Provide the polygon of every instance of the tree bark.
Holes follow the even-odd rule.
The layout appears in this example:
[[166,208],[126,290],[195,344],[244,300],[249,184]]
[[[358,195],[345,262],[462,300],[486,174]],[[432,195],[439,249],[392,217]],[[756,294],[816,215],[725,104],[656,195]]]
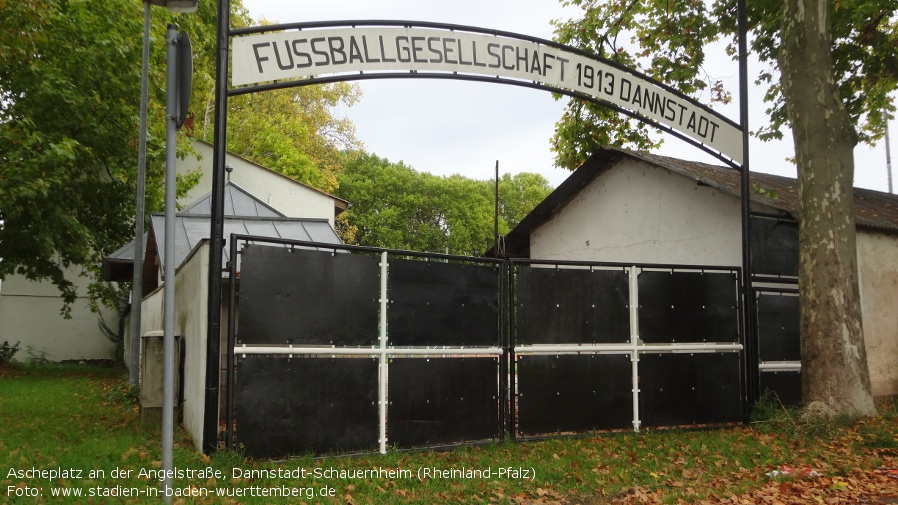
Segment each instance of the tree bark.
[[853,189],[854,167],[853,151],[858,139],[851,119],[839,98],[833,75],[831,55],[831,3],[827,0],[784,0],[782,44],[778,58],[781,74],[781,82],[793,135],[799,175],[800,266],[799,275],[803,398],[805,405],[821,401],[837,413],[854,416],[875,415],[863,334],[857,268],[856,231]]

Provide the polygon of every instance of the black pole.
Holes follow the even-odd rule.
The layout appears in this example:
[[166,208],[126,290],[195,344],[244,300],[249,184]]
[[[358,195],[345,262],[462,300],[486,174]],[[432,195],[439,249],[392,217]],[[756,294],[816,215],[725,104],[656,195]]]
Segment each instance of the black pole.
[[214,128],[214,146],[212,179],[210,249],[208,287],[208,318],[204,423],[202,447],[204,453],[214,452],[218,446],[219,383],[220,379],[219,362],[221,326],[221,299],[223,235],[224,172],[227,138],[227,96],[230,0],[218,0],[218,10]]
[[499,205],[499,161],[496,159],[495,170],[495,195],[494,201],[495,205],[494,214],[494,247],[497,257],[502,257],[498,255],[500,250],[499,245],[498,223]]
[[752,287],[752,276],[750,238],[751,196],[749,153],[748,86],[747,55],[747,21],[745,0],[738,0],[737,5],[739,58],[740,124],[742,129],[743,153],[741,181],[742,226],[743,284],[743,316],[745,335],[743,336],[746,371],[746,393],[749,409],[758,398],[759,376],[754,315],[754,303]]
[[506,326],[505,333],[505,352],[507,363],[508,383],[506,389],[508,398],[505,404],[507,409],[506,424],[506,434],[513,441],[517,441],[517,423],[518,401],[516,388],[517,384],[517,366],[515,350],[517,334],[515,322],[516,315],[515,298],[515,265],[509,258],[504,258],[503,267],[506,271],[506,286],[508,286],[507,295],[505,321]]
[[233,232],[230,236],[230,247],[229,262],[227,266],[229,274],[229,300],[227,320],[227,355],[226,386],[225,390],[227,395],[225,416],[226,426],[224,432],[227,449],[232,449],[234,440],[233,425],[235,389],[234,370],[235,366],[234,353],[236,338],[236,298],[238,278],[237,274],[238,270],[238,247]]
[[[506,422],[507,410],[506,406],[507,360],[507,352],[503,352],[499,359],[499,442],[504,441],[506,434]],[[505,312],[507,308],[506,265],[504,261],[499,268],[499,282],[500,286],[499,299],[499,346],[507,350],[506,339],[506,329]],[[499,161],[496,159],[495,174],[494,243],[494,250],[496,257],[501,258],[499,245],[498,226],[499,198]]]

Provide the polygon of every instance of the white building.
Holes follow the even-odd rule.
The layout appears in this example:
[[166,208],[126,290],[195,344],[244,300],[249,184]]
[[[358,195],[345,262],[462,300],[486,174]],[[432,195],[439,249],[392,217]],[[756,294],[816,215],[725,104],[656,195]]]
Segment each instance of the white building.
[[[742,266],[740,173],[734,169],[617,149],[605,149],[590,158],[510,232],[504,243],[506,256],[537,259],[722,266]],[[868,361],[874,397],[879,398],[898,394],[898,312],[894,303],[898,298],[898,196],[859,188],[855,190],[860,289]],[[797,180],[761,173],[751,173],[752,251],[755,286],[796,288],[797,284]]]

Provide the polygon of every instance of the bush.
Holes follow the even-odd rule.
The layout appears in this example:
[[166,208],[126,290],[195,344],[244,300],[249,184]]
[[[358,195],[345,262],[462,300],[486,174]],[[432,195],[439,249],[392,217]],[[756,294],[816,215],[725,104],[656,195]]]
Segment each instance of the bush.
[[5,339],[0,345],[0,365],[3,365],[9,363],[18,351],[21,343],[17,341],[15,344],[11,344]]

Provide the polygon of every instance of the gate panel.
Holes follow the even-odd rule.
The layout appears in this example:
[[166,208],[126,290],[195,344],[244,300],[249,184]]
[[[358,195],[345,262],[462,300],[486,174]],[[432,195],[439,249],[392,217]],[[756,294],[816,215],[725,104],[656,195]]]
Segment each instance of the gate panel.
[[389,343],[396,346],[498,346],[499,336],[499,273],[497,267],[437,262],[394,259],[390,261],[388,290],[390,301],[388,313]]
[[758,314],[757,329],[759,336],[759,356],[761,362],[776,361],[800,361],[799,304],[799,296],[788,296],[766,293],[759,293],[757,299],[757,308]]
[[368,358],[292,358],[248,355],[241,359],[237,369],[237,400],[236,407],[238,440],[244,445],[247,456],[255,458],[269,458],[313,452],[317,454],[344,451],[374,451],[378,444],[378,429],[377,360]]
[[377,258],[363,255],[341,254],[277,247],[246,245],[243,249],[240,289],[240,316],[238,326],[238,342],[246,344],[281,344],[371,346],[377,342],[378,328],[379,270]]
[[760,390],[762,394],[768,391],[775,393],[778,400],[785,406],[800,406],[802,403],[802,380],[800,371],[763,371],[759,374],[760,378]]
[[640,409],[643,426],[653,427],[734,422],[742,422],[741,363],[738,353],[706,353],[686,354],[664,353],[645,353],[640,356]]
[[498,413],[499,373],[497,357],[482,358],[397,358],[390,361],[389,400],[389,421],[388,432],[391,447],[407,447],[457,443],[498,438],[499,422]]
[[756,329],[758,337],[759,391],[763,395],[767,390],[775,393],[780,402],[787,406],[796,406],[801,405],[802,394],[801,383],[800,323],[799,298],[796,293],[756,291],[756,306],[757,316]]
[[751,243],[751,262],[753,275],[763,275],[797,277],[799,268],[798,262],[799,234],[797,221],[757,216],[752,216],[750,225],[752,231],[750,239]]
[[628,341],[630,337],[628,304],[629,296],[628,272],[621,270],[603,270],[536,268],[524,268],[517,271],[516,289],[517,301],[517,344],[579,343],[620,343]]
[[737,280],[734,273],[653,271],[642,271],[639,275],[639,326],[640,338],[647,343],[696,342],[735,342],[739,340],[739,322],[737,302],[739,298]]
[[632,404],[631,355],[593,355],[535,355],[519,356],[517,362],[519,366],[518,381],[519,394],[518,398],[519,412],[518,424],[519,432],[525,436],[626,428],[632,426]]

